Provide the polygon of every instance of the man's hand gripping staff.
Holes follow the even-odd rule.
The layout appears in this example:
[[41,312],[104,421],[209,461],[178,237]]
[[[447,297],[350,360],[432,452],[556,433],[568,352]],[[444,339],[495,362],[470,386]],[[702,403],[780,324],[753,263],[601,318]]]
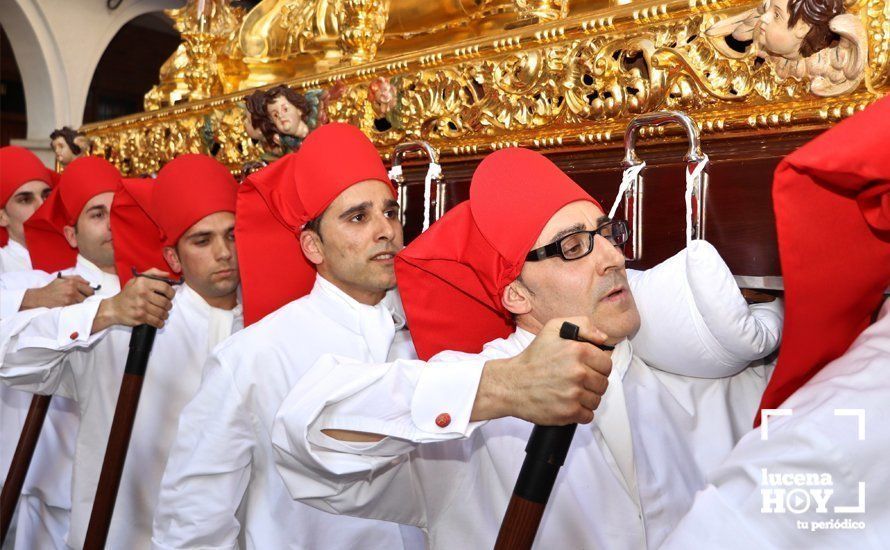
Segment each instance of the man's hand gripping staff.
[[[576,423],[561,425],[535,425],[526,447],[526,454],[495,544],[495,550],[524,550],[532,547],[545,508],[560,468],[564,463],[576,429]],[[572,401],[581,407],[570,406],[571,409],[579,408],[573,413],[578,421],[586,423],[592,421],[593,413],[606,389],[610,366],[604,373],[592,369],[586,373],[583,367],[578,370],[578,379],[592,396],[585,395],[584,390],[576,387],[577,396]],[[559,328],[559,338],[589,344],[603,351],[611,351],[613,347],[594,343],[590,338],[582,337],[580,326],[564,321]],[[585,364],[602,364],[603,353],[596,354],[595,350],[590,350],[593,354]],[[545,331],[554,330],[550,323],[541,332],[546,339]],[[544,417],[546,422],[552,420],[558,423],[561,419]],[[570,409],[566,418],[573,416]]]
[[123,470],[149,357],[157,330],[163,326],[172,305],[173,286],[182,282],[167,278],[167,273],[152,269],[140,274],[133,270],[134,278],[129,281],[122,292],[115,297],[103,303],[111,303],[101,321],[98,314],[95,324],[119,324],[134,326],[130,339],[129,350],[122,382],[84,545],[85,549],[101,550],[105,546]]

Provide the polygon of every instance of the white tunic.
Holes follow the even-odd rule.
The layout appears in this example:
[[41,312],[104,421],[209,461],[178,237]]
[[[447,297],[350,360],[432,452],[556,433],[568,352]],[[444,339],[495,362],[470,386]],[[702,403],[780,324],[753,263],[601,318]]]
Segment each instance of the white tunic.
[[[779,407],[793,411],[790,416],[772,416],[767,422],[766,441],[760,428],[745,435],[723,464],[708,476],[709,485],[697,494],[692,508],[665,544],[665,549],[712,548],[748,550],[758,548],[890,549],[890,471],[886,462],[890,449],[890,341],[890,300],[885,302],[877,321],[862,333],[843,356],[830,363]],[[815,497],[823,498],[831,491],[821,509]]]
[[32,270],[30,257],[26,248],[14,240],[10,239],[6,246],[0,247],[0,273],[7,272]]
[[[79,416],[76,406],[71,400],[60,397],[52,399],[21,494],[34,496],[49,506],[66,510],[71,508],[71,478],[75,440],[79,424]],[[0,382],[0,429],[3,435],[0,447],[0,477],[4,481],[33,397],[31,393],[14,389]],[[3,249],[7,251],[15,245],[17,258],[23,251],[28,261],[18,264],[26,270],[3,273],[4,281],[10,281],[18,300],[11,315],[3,315],[4,330],[0,331],[0,338],[6,339],[7,333],[5,328],[13,322],[10,318],[16,313],[26,288],[37,288],[50,282],[56,276],[40,271],[32,270],[27,250],[10,240],[9,245]],[[79,255],[75,267],[62,272],[63,275],[80,275],[94,286],[103,285],[98,293],[104,296],[114,295],[118,287],[117,279],[102,272],[93,264]],[[11,266],[8,253],[4,258],[4,269]],[[4,286],[2,300],[8,297]],[[27,533],[19,533],[23,537],[27,537]],[[64,538],[65,533],[59,533],[60,537]]]
[[[279,469],[292,496],[322,509],[336,513],[379,518],[419,526],[427,533],[431,548],[492,548],[518,473],[532,424],[512,417],[481,423],[468,422],[485,360],[515,356],[530,344],[534,336],[520,328],[509,337],[488,343],[479,356],[445,351],[428,363],[405,361],[381,365],[362,365],[327,355],[292,390],[280,409],[272,432]],[[579,548],[638,549],[658,546],[691,503],[693,493],[704,485],[704,471],[724,458],[749,423],[766,382],[763,368],[750,368],[735,377],[715,380],[686,378],[654,370],[635,357],[627,341],[615,347],[609,388],[592,424],[579,426],[566,462],[557,480],[537,538],[536,548]],[[338,442],[320,432],[324,429],[354,430],[391,436],[374,445]],[[434,421],[442,412],[451,415],[451,425],[439,428]]]
[[[34,392],[69,397],[77,402],[82,421],[76,444],[71,521],[68,544],[77,549],[83,545],[123,374],[131,331],[129,327],[117,326],[89,335],[101,298],[91,297],[82,303],[62,308],[21,313],[5,326],[0,376],[7,382]],[[243,325],[240,306],[230,311],[211,307],[187,285],[177,288],[168,322],[157,334],[149,362],[108,539],[108,546],[119,550],[150,547],[151,522],[168,450],[174,437],[179,412],[192,396],[199,385],[203,363],[214,346]],[[103,289],[118,282],[115,276],[103,283]]]
[[[32,266],[27,248],[10,239],[6,246],[0,248],[0,275],[10,273],[32,271]],[[26,284],[27,280],[22,280],[12,288],[8,288],[0,280],[0,319],[7,318],[18,311],[26,289],[33,287]],[[34,283],[41,282],[46,279],[40,275],[46,275],[42,272],[33,272],[38,276]]]
[[400,527],[394,524],[333,516],[292,501],[274,466],[270,436],[272,421],[282,399],[307,369],[324,353],[335,350],[362,361],[384,361],[388,358],[415,356],[407,331],[398,330],[388,303],[371,307],[357,302],[319,276],[310,294],[289,304],[229,339],[214,352],[206,368],[200,390],[182,413],[179,432],[165,472],[153,533],[156,548],[237,548],[240,534],[247,549],[390,549],[404,547]]

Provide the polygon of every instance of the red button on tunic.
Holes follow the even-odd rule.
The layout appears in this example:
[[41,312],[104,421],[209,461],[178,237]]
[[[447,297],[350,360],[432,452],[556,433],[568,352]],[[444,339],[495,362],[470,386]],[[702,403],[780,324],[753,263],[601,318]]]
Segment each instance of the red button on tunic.
[[451,419],[450,415],[447,413],[442,413],[436,417],[435,423],[439,428],[444,428],[450,425]]
[[79,333],[75,331],[70,334],[70,339],[74,340],[78,338],[79,334]]

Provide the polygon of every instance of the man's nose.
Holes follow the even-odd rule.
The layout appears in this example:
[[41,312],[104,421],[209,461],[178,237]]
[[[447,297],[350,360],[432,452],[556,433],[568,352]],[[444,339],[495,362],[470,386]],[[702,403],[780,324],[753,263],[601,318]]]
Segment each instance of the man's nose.
[[214,257],[218,260],[227,260],[231,258],[233,254],[234,242],[231,242],[224,239],[215,239],[212,246],[213,246]]
[[595,235],[593,251],[592,255],[596,264],[597,273],[602,275],[610,269],[623,267],[626,260],[621,250],[604,237],[600,235]]
[[393,240],[395,233],[391,220],[383,215],[379,215],[377,219],[378,226],[376,240],[385,240],[389,241]]

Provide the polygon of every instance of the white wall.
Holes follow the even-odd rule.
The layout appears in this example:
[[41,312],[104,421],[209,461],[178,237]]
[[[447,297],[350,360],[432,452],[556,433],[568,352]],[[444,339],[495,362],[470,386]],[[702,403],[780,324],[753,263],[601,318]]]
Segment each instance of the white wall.
[[54,129],[67,125],[76,128],[81,125],[90,83],[100,59],[112,38],[127,23],[142,14],[184,6],[185,0],[123,0],[116,10],[108,10],[105,0],[0,0],[0,21],[10,41],[23,80],[27,115],[27,139],[18,142],[33,149],[48,161],[49,135]]

